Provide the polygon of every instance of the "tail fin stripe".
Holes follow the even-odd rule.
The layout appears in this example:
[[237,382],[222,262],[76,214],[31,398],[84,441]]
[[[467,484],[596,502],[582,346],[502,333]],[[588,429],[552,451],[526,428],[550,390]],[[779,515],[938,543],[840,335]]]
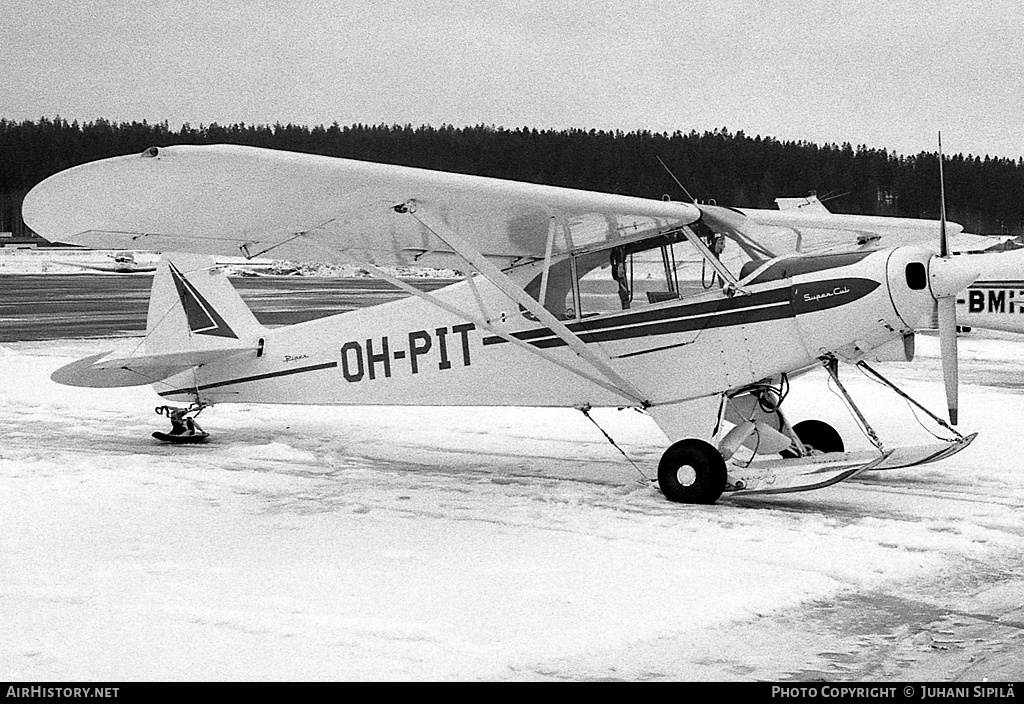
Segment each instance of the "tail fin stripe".
[[186,315],[190,332],[199,334],[238,339],[237,335],[212,306],[172,263],[168,264],[182,305]]

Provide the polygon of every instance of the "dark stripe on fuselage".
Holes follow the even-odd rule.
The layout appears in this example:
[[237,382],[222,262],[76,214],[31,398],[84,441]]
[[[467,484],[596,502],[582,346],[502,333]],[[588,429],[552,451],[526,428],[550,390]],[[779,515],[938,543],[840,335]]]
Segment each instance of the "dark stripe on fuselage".
[[[866,296],[880,285],[877,281],[859,278],[847,278],[814,282],[796,287],[787,286],[747,295],[702,302],[677,305],[634,313],[614,315],[600,320],[578,322],[566,326],[584,342],[602,342],[739,325],[792,317],[796,314],[824,310],[841,306]],[[511,334],[539,348],[561,347],[566,343],[546,327]],[[809,305],[803,298],[794,306],[793,294],[810,290],[832,291],[847,287],[850,296],[827,294]],[[500,336],[490,336],[483,339],[485,345],[500,344],[508,341]]]
[[201,385],[197,388],[193,387],[183,388],[159,393],[160,397],[193,393],[220,387],[291,375],[338,367],[338,361],[321,364],[244,377]]
[[[610,328],[615,328],[667,321],[687,317],[720,314],[763,305],[788,303],[790,299],[790,291],[784,287],[761,292],[748,296],[740,296],[693,303],[681,302],[670,306],[616,314],[596,320],[585,320],[567,324],[569,330],[581,336]],[[513,333],[516,338],[527,341],[554,336],[553,332],[546,327]],[[504,338],[493,336],[484,338],[484,345],[496,344],[506,342]]]
[[[791,317],[793,313],[788,301],[778,302],[762,306],[730,311],[707,313],[664,321],[578,334],[583,342],[603,342],[641,337],[664,335],[710,328],[724,327]],[[553,336],[530,343],[539,348],[548,348],[566,345],[562,339]]]

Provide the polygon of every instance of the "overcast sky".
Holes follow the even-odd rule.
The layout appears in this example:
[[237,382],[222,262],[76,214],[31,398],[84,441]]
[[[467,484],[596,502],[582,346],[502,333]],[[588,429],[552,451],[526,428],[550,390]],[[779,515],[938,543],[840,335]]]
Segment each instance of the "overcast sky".
[[175,129],[182,123],[398,123],[672,131],[722,128],[784,139],[861,144],[906,154],[936,150],[936,132],[942,131],[945,152],[1024,156],[1024,4],[1021,0],[888,2],[701,0],[671,2],[620,0],[456,3],[442,0],[280,0],[152,0],[112,1],[0,0],[0,117],[20,120],[59,115],[71,120],[167,120]]

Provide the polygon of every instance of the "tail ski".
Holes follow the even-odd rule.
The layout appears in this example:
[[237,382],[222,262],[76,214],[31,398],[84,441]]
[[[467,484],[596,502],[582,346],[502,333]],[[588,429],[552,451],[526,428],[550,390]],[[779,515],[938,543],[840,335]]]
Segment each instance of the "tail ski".
[[55,381],[65,385],[95,387],[115,387],[151,384],[201,365],[243,354],[256,354],[266,330],[256,319],[212,257],[181,254],[165,254],[156,272],[150,297],[145,342],[128,357],[109,358],[109,352],[91,356],[58,369],[50,377]]

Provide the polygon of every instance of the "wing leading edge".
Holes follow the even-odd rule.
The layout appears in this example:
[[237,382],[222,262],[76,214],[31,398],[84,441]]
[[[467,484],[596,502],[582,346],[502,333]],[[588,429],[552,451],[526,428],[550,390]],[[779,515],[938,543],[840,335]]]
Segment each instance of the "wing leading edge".
[[412,201],[431,211],[464,236],[485,256],[515,260],[544,258],[549,240],[554,254],[602,246],[690,224],[701,216],[693,205],[352,160],[232,145],[181,146],[150,148],[141,154],[117,157],[78,166],[45,179],[28,194],[22,207],[26,223],[46,239],[96,247],[299,259],[332,259],[331,251],[345,250],[376,264],[450,263],[451,250],[428,230],[395,212],[394,206]]
[[[746,231],[780,252],[815,253],[827,251],[850,250],[860,247],[892,247],[910,245],[933,247],[938,243],[939,221],[910,218],[829,213],[819,201],[819,208],[801,209],[790,207],[774,210],[737,209],[751,224]],[[947,223],[951,235],[959,235],[964,227],[955,223]]]

